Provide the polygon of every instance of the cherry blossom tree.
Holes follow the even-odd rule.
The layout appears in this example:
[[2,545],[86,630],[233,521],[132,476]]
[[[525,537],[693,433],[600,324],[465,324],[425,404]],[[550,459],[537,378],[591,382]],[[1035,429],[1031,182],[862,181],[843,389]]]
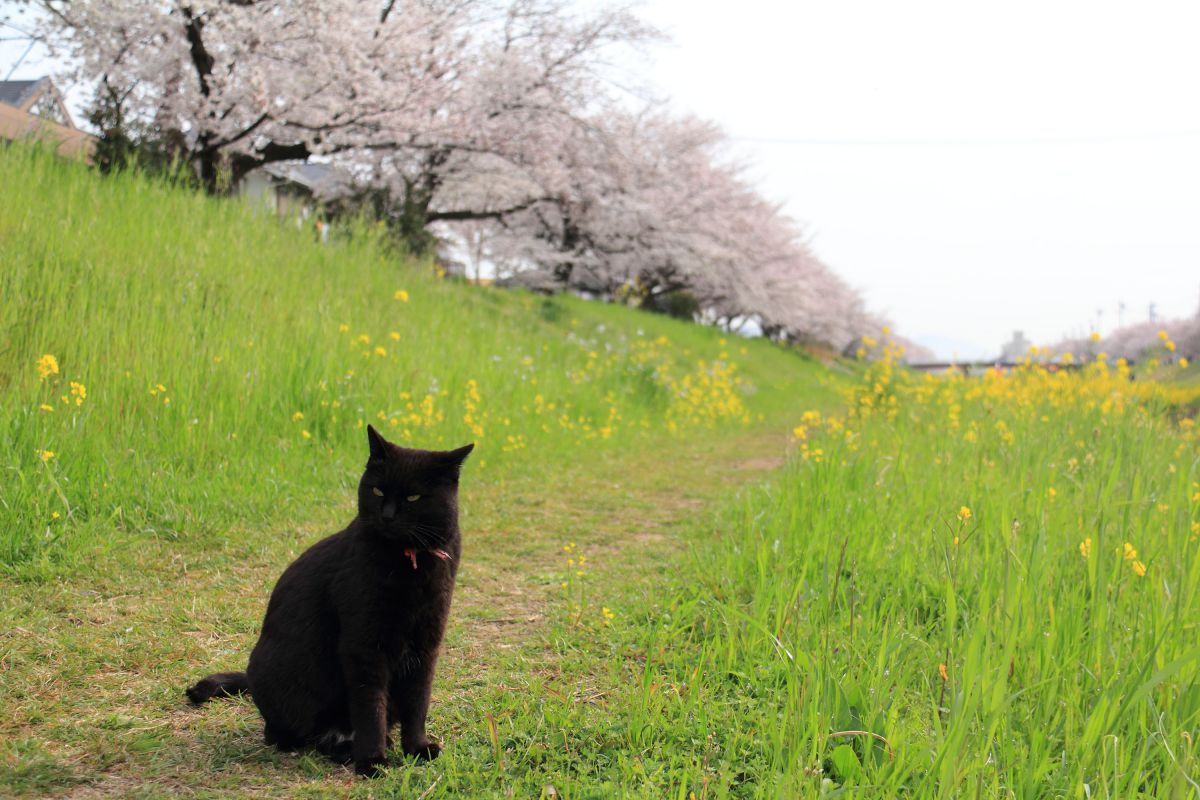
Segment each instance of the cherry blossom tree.
[[671,114],[658,106],[642,107],[616,88],[607,61],[616,49],[641,47],[659,35],[621,6],[584,12],[565,0],[139,0],[82,3],[63,0],[27,0],[42,9],[44,39],[74,63],[79,77],[93,80],[119,122],[158,130],[177,144],[208,191],[221,191],[261,164],[318,156],[347,168],[354,188],[348,196],[321,198],[345,210],[366,207],[415,250],[428,249],[440,233],[469,243],[476,270],[485,258],[505,271],[539,268],[554,284],[657,305],[680,292],[694,300],[703,318],[727,325],[750,319],[775,338],[843,345],[877,326],[857,294],[811,253],[795,225],[749,181],[720,130],[704,120]]
[[545,143],[581,106],[599,75],[600,53],[609,46],[648,40],[656,34],[623,8],[602,10],[586,16],[573,15],[563,0],[417,0],[405,3],[356,0],[118,0],[102,3],[41,0],[44,39],[76,64],[79,77],[93,79],[130,109],[130,116],[153,120],[163,130],[179,130],[203,184],[212,190],[266,162],[339,154],[352,162],[373,187],[398,183],[398,208],[452,219],[494,214],[504,209],[437,207],[437,191],[467,162],[490,156],[519,168],[532,168]]

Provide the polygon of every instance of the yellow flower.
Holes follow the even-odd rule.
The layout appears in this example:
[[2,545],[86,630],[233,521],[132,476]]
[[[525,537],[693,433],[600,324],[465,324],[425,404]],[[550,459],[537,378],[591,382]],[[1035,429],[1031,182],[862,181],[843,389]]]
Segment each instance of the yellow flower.
[[972,518],[973,514],[970,508],[966,506],[961,506],[957,515],[960,522],[964,522],[968,521]]
[[86,387],[80,383],[73,381],[69,383],[71,395],[75,398],[75,404],[80,407],[87,395]]
[[1170,352],[1174,352],[1176,349],[1176,344],[1172,341],[1169,340],[1165,342],[1164,347]]
[[387,353],[386,349],[381,346],[377,346],[373,349],[376,356],[382,357],[386,357]]
[[59,365],[55,356],[51,354],[45,354],[37,360],[36,365],[37,370],[41,379],[44,380],[51,375],[59,373]]
[[300,411],[296,411],[292,416],[292,421],[300,421],[304,419],[304,414]]
[[1181,357],[1178,362],[1180,367],[1186,369],[1189,365],[1189,360],[1185,357]]
[[1051,487],[1047,489],[1047,496],[1049,500],[1054,501],[1057,496],[1057,492],[1055,488]]
[[344,333],[349,331],[349,326],[344,323],[338,326],[338,332]]
[[408,302],[409,298],[409,293],[405,290],[401,289],[396,291],[394,295],[394,299],[403,302]]
[[49,413],[53,413],[55,409],[52,405],[46,404],[44,403],[39,406],[39,408],[42,412]]
[[1166,330],[1160,330],[1157,335],[1159,339],[1165,342],[1169,339],[1169,335]]
[[1124,542],[1124,551],[1123,558],[1126,560],[1135,560],[1137,557],[1137,552],[1130,542]]
[[306,430],[302,430],[301,433],[302,438],[307,440],[307,439],[311,438],[311,436],[310,432]]
[[389,338],[394,341],[399,341],[401,338],[400,332],[393,331],[389,333]]
[[1097,332],[1093,331],[1090,335],[1090,341],[1094,343],[1101,341],[1101,335]]
[[46,450],[38,451],[38,455],[43,462],[47,462],[54,458],[56,454],[52,451]]
[[355,344],[367,345],[370,343],[370,339],[369,335],[365,334],[361,334],[354,340]]
[[51,518],[52,520],[56,520],[60,518],[60,513],[56,511],[55,511],[51,513]]
[[1092,550],[1092,539],[1088,536],[1079,544],[1079,550],[1082,557],[1086,559],[1089,558]]
[[793,431],[794,438],[799,439],[805,439],[807,435],[807,427],[803,425],[799,425],[794,428]]
[[1146,573],[1146,566],[1141,560],[1134,560],[1131,567],[1135,574],[1140,577],[1144,577]]

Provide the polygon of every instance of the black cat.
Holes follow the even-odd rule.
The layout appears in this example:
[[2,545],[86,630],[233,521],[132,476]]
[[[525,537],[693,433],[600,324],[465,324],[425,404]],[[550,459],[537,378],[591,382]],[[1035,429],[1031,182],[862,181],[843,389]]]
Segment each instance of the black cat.
[[346,529],[313,545],[285,570],[272,593],[261,632],[245,672],[216,673],[200,681],[185,692],[194,705],[215,697],[248,691],[264,717],[266,741],[284,750],[312,747],[343,763],[353,761],[356,773],[374,776],[385,763],[391,725],[400,724],[403,753],[423,759],[436,758],[441,748],[427,738],[425,725],[436,659],[446,625],[461,549],[457,515],[457,492],[460,467],[474,445],[443,453],[394,446],[368,425],[370,456],[358,490],[358,514]]

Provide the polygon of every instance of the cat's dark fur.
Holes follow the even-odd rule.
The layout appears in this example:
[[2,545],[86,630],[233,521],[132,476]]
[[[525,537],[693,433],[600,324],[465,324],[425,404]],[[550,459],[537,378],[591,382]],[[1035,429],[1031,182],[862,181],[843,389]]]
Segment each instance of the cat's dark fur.
[[435,758],[441,749],[426,736],[426,719],[435,664],[446,624],[461,550],[457,513],[457,492],[460,466],[474,445],[447,452],[410,449],[392,445],[368,425],[370,456],[358,489],[358,514],[346,529],[313,545],[285,570],[272,593],[261,632],[245,672],[219,673],[205,678],[186,691],[195,705],[214,697],[248,691],[264,717],[266,740],[284,750],[313,747],[342,762],[352,761],[358,774],[374,775],[386,762],[390,727],[399,723],[403,753],[425,759]]

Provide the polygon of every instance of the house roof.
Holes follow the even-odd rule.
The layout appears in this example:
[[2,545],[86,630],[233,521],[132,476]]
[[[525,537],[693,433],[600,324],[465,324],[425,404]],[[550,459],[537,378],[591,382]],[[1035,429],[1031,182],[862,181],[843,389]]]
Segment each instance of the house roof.
[[263,166],[263,171],[277,179],[297,184],[307,189],[315,195],[332,195],[349,183],[350,174],[345,170],[332,164],[305,162],[279,162]]
[[39,93],[40,85],[44,82],[49,82],[48,77],[34,80],[0,81],[0,102],[18,108],[25,109],[25,104]]

